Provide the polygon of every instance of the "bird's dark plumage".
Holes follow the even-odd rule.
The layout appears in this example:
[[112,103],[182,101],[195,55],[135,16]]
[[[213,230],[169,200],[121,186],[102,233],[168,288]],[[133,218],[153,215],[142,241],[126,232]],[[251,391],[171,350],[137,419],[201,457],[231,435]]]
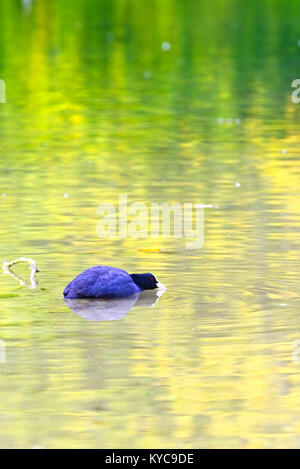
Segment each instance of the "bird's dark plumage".
[[63,293],[65,298],[73,299],[80,298],[101,298],[105,299],[110,298],[121,298],[133,295],[147,289],[154,289],[158,287],[158,283],[153,274],[129,274],[125,271],[119,268],[104,266],[95,266],[84,271],[68,284]]

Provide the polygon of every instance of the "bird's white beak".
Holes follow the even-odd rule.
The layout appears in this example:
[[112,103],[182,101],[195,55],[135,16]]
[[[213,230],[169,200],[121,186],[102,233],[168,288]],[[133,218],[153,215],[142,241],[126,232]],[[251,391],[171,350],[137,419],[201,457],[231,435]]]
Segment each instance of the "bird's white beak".
[[167,289],[162,283],[158,282],[157,283],[157,296],[159,296],[160,297],[166,290]]

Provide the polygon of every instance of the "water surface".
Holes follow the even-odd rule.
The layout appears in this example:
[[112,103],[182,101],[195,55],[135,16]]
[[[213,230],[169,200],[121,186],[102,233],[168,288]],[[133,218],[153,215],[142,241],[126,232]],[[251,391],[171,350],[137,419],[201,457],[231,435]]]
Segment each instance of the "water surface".
[[[6,347],[6,363],[0,363],[0,447],[127,448],[300,447],[300,362],[295,341],[300,338],[300,238],[300,189],[299,128],[300,106],[291,102],[291,81],[299,77],[299,1],[186,1],[72,0],[37,0],[30,2],[3,0],[0,5],[0,77],[7,85],[6,104],[0,104],[0,258],[7,260],[26,255],[35,259],[40,269],[38,289],[21,288],[13,278],[2,275],[0,285],[0,338]],[[97,206],[103,202],[116,203],[120,194],[127,194],[129,202],[186,202],[210,204],[214,207],[205,210],[205,241],[201,250],[187,250],[183,239],[100,239],[97,235]],[[153,307],[139,301],[114,320],[96,321],[69,308],[61,297],[64,286],[76,275],[93,264],[115,265],[131,272],[153,272],[168,289]],[[28,270],[19,266],[15,271],[28,278]],[[161,49],[164,42],[171,44],[169,50]]]

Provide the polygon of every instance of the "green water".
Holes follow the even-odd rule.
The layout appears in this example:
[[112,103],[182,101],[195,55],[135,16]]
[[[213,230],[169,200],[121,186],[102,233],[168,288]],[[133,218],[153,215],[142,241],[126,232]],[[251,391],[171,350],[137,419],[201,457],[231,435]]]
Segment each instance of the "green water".
[[[6,83],[6,104],[0,104],[0,258],[9,261],[20,256],[34,257],[40,270],[37,289],[22,287],[12,276],[0,276],[0,339],[7,355],[0,364],[0,447],[87,448],[130,448],[300,447],[300,364],[296,340],[300,338],[300,187],[299,130],[300,106],[291,102],[291,82],[299,76],[299,1],[214,1],[62,0],[23,2],[16,0],[0,0],[0,77]],[[100,202],[116,203],[120,194],[126,194],[129,202],[186,202],[210,204],[214,207],[205,210],[205,241],[202,249],[186,250],[184,239],[100,239],[95,232],[99,218],[95,211]],[[77,274],[96,263],[117,266],[132,272],[153,272],[168,289],[153,307],[150,301],[138,301],[127,313],[109,321],[96,321],[67,307],[62,297],[63,288]],[[16,267],[15,272],[28,279],[28,268]],[[162,50],[162,43],[169,43],[169,50]]]

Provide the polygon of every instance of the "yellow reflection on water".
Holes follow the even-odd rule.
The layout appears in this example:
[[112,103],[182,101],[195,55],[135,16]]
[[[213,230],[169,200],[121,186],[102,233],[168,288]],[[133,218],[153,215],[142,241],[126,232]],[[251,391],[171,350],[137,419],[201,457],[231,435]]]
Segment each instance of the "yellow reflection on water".
[[[1,49],[0,78],[6,81],[7,104],[0,104],[0,258],[7,260],[26,255],[37,260],[40,284],[37,290],[22,289],[12,277],[0,277],[0,339],[6,350],[6,363],[0,363],[0,447],[142,448],[299,447],[300,364],[298,360],[300,267],[299,246],[299,185],[300,167],[298,149],[299,107],[291,103],[291,82],[294,77],[297,49],[299,5],[295,3],[254,1],[239,7],[235,2],[219,2],[217,17],[212,2],[160,2],[154,10],[147,2],[73,0],[71,10],[67,1],[36,0],[30,12],[24,15],[18,3],[5,0],[0,4]],[[202,250],[186,250],[184,239],[100,239],[96,234],[98,204],[117,203],[120,194],[126,194],[129,202],[205,203],[213,207],[205,209],[205,241]],[[94,264],[114,265],[132,272],[153,272],[168,289],[153,307],[138,302],[118,320],[94,321],[69,308],[62,299],[63,288],[77,273]],[[170,42],[171,49],[165,52],[160,44]],[[29,269],[18,271],[26,278]],[[262,20],[264,29],[256,30]]]

